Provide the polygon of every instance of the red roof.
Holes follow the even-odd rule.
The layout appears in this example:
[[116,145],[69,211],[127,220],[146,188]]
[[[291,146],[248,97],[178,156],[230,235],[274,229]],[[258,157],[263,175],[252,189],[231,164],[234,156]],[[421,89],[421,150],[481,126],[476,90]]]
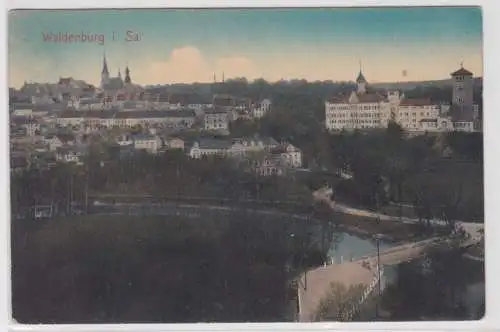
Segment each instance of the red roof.
[[66,85],[70,83],[70,79],[68,78],[62,78],[59,80],[59,84],[62,85]]
[[329,103],[342,104],[348,103],[349,96],[340,95],[338,96],[333,97],[328,100]]
[[[358,103],[375,103],[380,102],[386,99],[384,96],[377,93],[357,93],[356,95],[358,99]],[[349,96],[342,95],[338,95],[340,96],[332,97],[329,101],[330,103],[339,104],[349,104]]]
[[433,105],[434,103],[429,99],[403,99],[400,104],[400,106],[424,106]]
[[117,100],[121,100],[122,101],[127,99],[127,96],[124,94],[118,94],[117,96]]
[[451,72],[451,76],[473,76],[473,73],[467,70],[462,67],[458,70],[452,73]]
[[374,103],[379,102],[385,100],[385,97],[377,93],[366,93],[362,94],[357,94],[357,98],[358,96],[359,103]]

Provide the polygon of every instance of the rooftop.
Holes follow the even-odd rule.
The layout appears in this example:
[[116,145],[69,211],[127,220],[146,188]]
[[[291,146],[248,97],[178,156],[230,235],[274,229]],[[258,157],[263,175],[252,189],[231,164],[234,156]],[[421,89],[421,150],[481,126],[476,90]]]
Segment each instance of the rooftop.
[[450,74],[452,76],[473,76],[473,73],[467,70],[462,67],[460,69]]
[[198,140],[198,144],[200,149],[230,149],[232,145],[231,141],[226,140],[222,139],[204,138],[202,138]]
[[157,138],[156,136],[148,134],[137,134],[133,136],[134,141],[135,140],[143,140],[141,141],[150,140],[156,140]]
[[425,98],[417,99],[408,99],[404,98],[400,103],[400,106],[425,106],[436,105],[429,99],[423,99]]
[[367,83],[367,82],[363,74],[362,73],[361,69],[356,80],[357,83]]

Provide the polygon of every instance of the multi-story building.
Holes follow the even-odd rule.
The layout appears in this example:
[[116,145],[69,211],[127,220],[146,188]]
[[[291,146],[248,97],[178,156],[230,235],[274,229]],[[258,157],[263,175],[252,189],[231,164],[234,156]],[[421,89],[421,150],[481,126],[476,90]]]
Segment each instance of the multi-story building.
[[227,110],[219,109],[206,109],[204,113],[204,130],[208,130],[227,131],[229,128],[230,116]]
[[58,124],[62,126],[74,125],[85,125],[91,128],[103,127],[110,128],[116,126],[122,128],[130,128],[136,126],[148,126],[157,125],[169,127],[186,128],[192,127],[197,118],[195,112],[191,110],[145,110],[123,111],[119,109],[106,109],[98,111],[74,111],[68,110],[59,115],[56,120]]
[[161,140],[158,136],[154,135],[141,134],[133,136],[132,141],[133,139],[134,148],[138,150],[144,150],[150,153],[156,154],[161,147],[162,147],[162,142]]
[[271,108],[271,101],[268,99],[264,99],[261,101],[256,105],[252,108],[252,116],[257,119],[260,118],[261,118],[269,112]]
[[83,163],[82,159],[86,155],[86,151],[84,148],[75,146],[65,146],[63,147],[58,147],[56,151],[56,160],[62,162],[71,163],[75,163],[78,165],[82,165]]
[[478,106],[474,105],[473,96],[473,90],[474,84],[473,73],[465,69],[461,65],[461,68],[451,74],[453,86],[451,109],[451,116],[453,120],[455,130],[471,132],[475,130],[474,125],[474,121],[477,121],[479,116],[479,110]]
[[325,126],[330,131],[362,129],[386,128],[391,120],[397,122],[405,130],[410,132],[441,131],[455,130],[460,131],[474,131],[474,120],[478,118],[479,111],[478,106],[473,104],[473,81],[471,72],[462,68],[451,74],[453,81],[453,97],[451,106],[434,102],[429,99],[413,99],[407,98],[398,91],[391,91],[384,93],[367,90],[367,82],[361,70],[356,81],[358,89],[349,95],[339,95],[325,102]]
[[174,137],[169,137],[164,140],[165,146],[167,149],[171,149],[173,150],[175,149],[180,150],[184,150],[185,143],[182,139]]
[[272,150],[272,154],[280,155],[284,162],[287,167],[298,168],[302,167],[302,151],[298,148],[289,143],[285,143]]
[[231,148],[232,144],[229,140],[204,138],[194,143],[189,152],[189,156],[194,159],[199,159],[204,156],[218,156],[225,157],[228,153]]
[[397,106],[397,111],[395,119],[405,131],[418,131],[422,129],[421,122],[429,120],[437,121],[440,116],[441,110],[441,105],[434,103],[429,99],[412,99],[402,98]]
[[204,155],[216,155],[234,158],[247,158],[259,154],[265,154],[275,149],[280,145],[272,138],[255,138],[238,138],[230,140],[228,139],[209,139],[205,138],[195,142],[189,153],[192,158],[199,158]]
[[386,126],[391,114],[391,105],[385,96],[377,92],[367,92],[367,82],[361,71],[360,71],[356,81],[357,83],[357,91],[352,91],[350,95],[340,95],[328,100],[325,104],[325,124],[327,129],[331,131],[346,129],[348,130],[359,129],[378,128]]
[[269,154],[262,157],[256,160],[252,161],[250,170],[251,169],[257,174],[261,176],[282,176],[286,175],[287,167],[288,167],[287,162],[281,155]]

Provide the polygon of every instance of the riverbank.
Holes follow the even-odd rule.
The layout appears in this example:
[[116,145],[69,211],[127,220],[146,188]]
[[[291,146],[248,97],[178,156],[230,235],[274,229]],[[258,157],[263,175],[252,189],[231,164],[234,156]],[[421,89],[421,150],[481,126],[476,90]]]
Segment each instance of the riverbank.
[[469,248],[466,252],[463,257],[464,257],[471,260],[482,262],[484,262],[485,256],[485,252],[484,241],[480,241],[482,242],[478,244]]
[[[384,240],[392,242],[417,241],[430,236],[422,236],[423,229],[421,225],[415,224],[400,223],[392,221],[382,220],[377,220],[371,217],[364,217],[343,212],[334,211],[333,214],[339,223],[339,228],[347,233],[366,239],[372,238],[376,234],[380,234]],[[438,228],[431,236],[436,236],[445,235],[447,231]]]
[[[428,229],[420,223],[411,222],[407,216],[401,220],[395,216],[381,214],[371,211],[359,209],[344,205],[337,202],[330,202],[332,209],[330,216],[319,217],[314,215],[314,210],[310,202],[286,201],[243,200],[208,197],[177,196],[173,197],[155,197],[147,195],[124,195],[102,194],[98,195],[94,193],[92,197],[105,205],[114,206],[132,206],[143,205],[147,207],[165,204],[174,208],[185,206],[200,207],[211,210],[223,210],[258,211],[264,214],[272,214],[286,216],[297,217],[305,220],[309,218],[317,219],[330,218],[336,223],[339,230],[364,238],[370,238],[377,234],[381,234],[387,241],[396,242],[422,239],[422,235],[431,236],[438,236],[445,233],[444,227],[435,227],[434,234],[428,234]],[[313,193],[313,199],[328,202],[325,191],[321,189]]]
[[[109,206],[112,206],[124,208],[129,207],[138,207],[142,206],[149,209],[149,213],[155,214],[156,207],[162,207],[170,209],[191,209],[225,213],[230,212],[238,213],[239,212],[284,218],[288,217],[292,219],[311,220],[320,224],[325,217],[319,217],[311,216],[311,207],[304,205],[287,206],[283,203],[279,204],[272,204],[269,201],[262,205],[257,202],[232,202],[226,201],[216,204],[213,200],[205,203],[197,201],[195,204],[186,204],[178,202],[165,204],[166,203],[156,204],[132,203],[128,201],[125,203],[115,202]],[[332,211],[330,215],[331,220],[336,224],[339,231],[344,232],[366,239],[372,238],[374,234],[382,234],[384,239],[387,241],[395,242],[413,240],[420,240],[422,232],[421,225],[402,223],[386,220],[380,220],[378,223],[374,218],[361,216],[340,211]]]

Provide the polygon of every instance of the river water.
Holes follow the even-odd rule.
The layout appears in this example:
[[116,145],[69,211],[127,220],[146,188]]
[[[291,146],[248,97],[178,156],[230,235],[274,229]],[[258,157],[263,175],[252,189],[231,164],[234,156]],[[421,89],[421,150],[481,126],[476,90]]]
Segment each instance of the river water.
[[384,272],[382,298],[379,303],[377,296],[368,304],[359,320],[368,321],[377,320],[376,304],[382,303],[381,307],[387,317],[382,316],[381,320],[415,321],[424,320],[478,320],[484,315],[485,293],[484,263],[459,256],[455,261],[440,261],[439,266],[432,271],[433,258],[428,258],[392,266],[385,266]]
[[[485,291],[484,263],[466,258],[457,253],[451,253],[443,257],[430,257],[397,265],[384,267],[384,277],[382,283],[384,300],[392,302],[401,301],[401,307],[388,305],[393,316],[398,316],[397,320],[439,320],[443,319],[458,320],[469,320],[480,319],[484,313]],[[377,246],[375,240],[363,238],[345,233],[341,233],[334,240],[327,255],[328,259],[337,264],[351,259],[355,260],[365,256],[377,255]],[[359,318],[362,320],[372,320],[376,319],[375,301],[371,301],[372,309],[365,310],[365,316]],[[381,252],[397,245],[386,241],[380,241],[379,245]],[[429,309],[429,303],[433,303],[438,307],[433,310]],[[408,302],[422,304],[405,307]],[[456,309],[459,305],[462,309]]]
[[[341,263],[342,261],[357,260],[364,256],[376,255],[377,251],[377,245],[375,240],[362,238],[357,236],[346,233],[340,233],[333,242],[327,254],[328,259],[336,263]],[[391,243],[383,240],[381,240],[379,244],[379,248],[381,252],[395,246]]]
[[[451,283],[450,276],[454,277],[452,291],[454,300],[441,303],[444,311],[460,302],[465,308],[461,314],[457,314],[452,318],[459,319],[477,319],[481,317],[481,312],[485,297],[484,268],[484,263],[479,262],[464,258],[460,258],[451,265],[442,262],[442,270],[450,272],[430,277],[424,272],[428,268],[425,260],[416,260],[409,263],[403,263],[398,265],[385,267],[384,293],[383,298],[388,296],[403,303],[432,303],[437,301],[428,295],[439,290],[439,284],[447,285]],[[346,233],[337,233],[327,254],[329,261],[335,263],[340,263],[351,260],[356,260],[368,255],[377,255],[377,244],[374,239],[364,238]],[[390,308],[391,314],[398,316],[398,320],[416,320],[439,319],[441,316],[431,317],[425,305],[419,306],[413,306],[407,311],[402,303],[401,308]],[[397,245],[390,242],[381,240],[378,245],[381,252]],[[183,213],[194,218],[200,218],[199,210],[187,208]],[[171,210],[163,208],[159,208],[164,215],[178,214],[179,207]],[[101,212],[105,214],[116,212],[116,207],[108,211],[104,207]],[[405,290],[416,288],[416,292],[406,295]],[[362,320],[374,320],[373,315],[368,314]],[[416,286],[415,282],[420,282],[423,286],[422,291]],[[141,210],[136,213],[141,214]],[[367,312],[376,312],[373,310]]]

